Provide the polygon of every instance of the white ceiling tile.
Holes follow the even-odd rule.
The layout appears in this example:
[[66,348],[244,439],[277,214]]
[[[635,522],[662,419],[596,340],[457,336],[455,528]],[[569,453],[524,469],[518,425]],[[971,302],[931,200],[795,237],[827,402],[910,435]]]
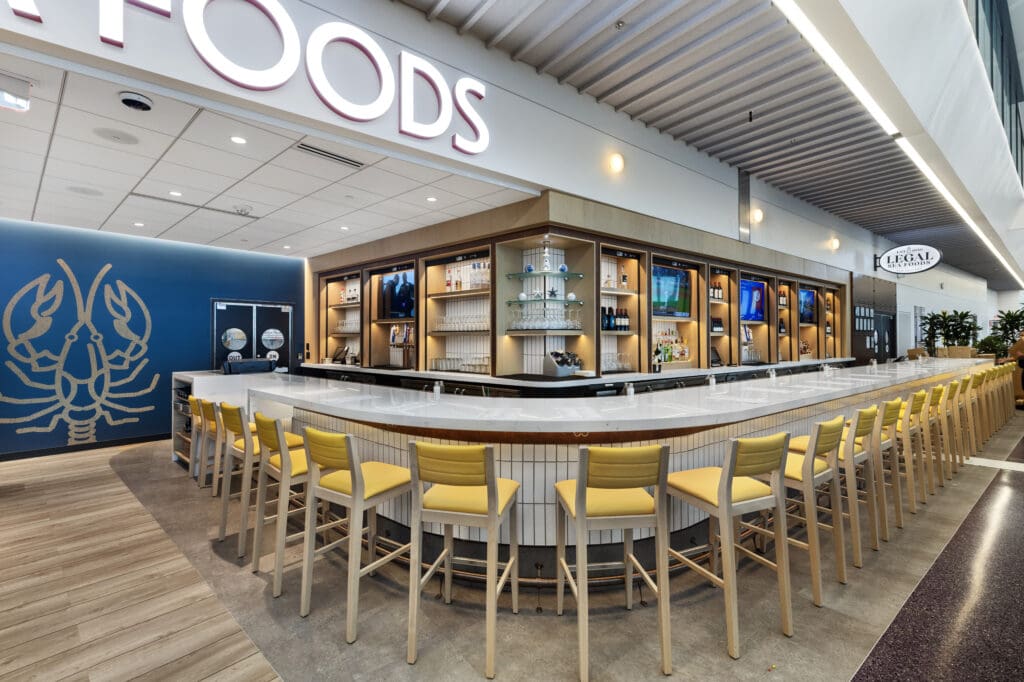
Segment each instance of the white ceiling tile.
[[131,191],[138,181],[137,176],[125,174],[102,168],[89,167],[84,165],[58,159],[51,159],[47,164],[43,181],[43,186],[51,185],[58,189],[70,186],[81,186],[112,189],[119,191],[123,194]]
[[192,239],[194,235],[205,235],[204,243],[208,243],[248,223],[251,219],[204,209],[199,209],[182,220],[169,230],[161,235],[161,237],[173,238],[182,237],[186,239]]
[[292,205],[272,213],[274,218],[308,228],[323,223],[326,219],[320,216],[306,213],[294,209]]
[[77,163],[87,166],[101,168],[116,168],[120,172],[142,176],[155,164],[153,159],[123,151],[56,135],[54,135],[50,150],[50,158],[60,159]]
[[363,169],[343,180],[345,185],[361,189],[385,196],[390,197],[405,193],[413,190],[421,185],[419,182],[378,168],[375,166]]
[[[218,196],[217,192],[167,183],[146,177],[134,189],[135,194],[142,195],[180,204],[189,205],[193,208],[204,205]],[[173,190],[181,193],[181,197],[173,197],[168,193]]]
[[254,127],[277,136],[284,137],[296,142],[303,138],[304,134],[289,129],[284,127],[271,124],[266,122],[235,115],[217,112],[217,115],[227,118],[246,125]]
[[272,164],[335,182],[354,173],[359,169],[348,165],[293,148],[286,151],[274,159]]
[[226,193],[218,196],[209,201],[204,204],[205,207],[225,211],[229,211],[241,215],[247,210],[250,217],[254,219],[262,217],[277,210],[277,206],[235,196]]
[[307,197],[297,201],[289,206],[289,209],[319,217],[324,220],[342,216],[352,211],[352,208],[343,206],[311,197]]
[[[287,137],[269,132],[263,129],[230,117],[204,110],[193,121],[182,135],[183,139],[226,152],[265,162],[270,160],[293,145],[293,140]],[[246,144],[236,144],[231,141],[231,136],[241,136],[247,140]]]
[[98,229],[106,217],[107,213],[88,211],[50,205],[37,207],[32,219],[35,221],[40,222],[92,229]]
[[222,176],[240,179],[252,172],[263,164],[258,160],[227,152],[183,139],[179,140],[173,144],[164,157],[165,161],[191,168],[195,168]]
[[8,205],[4,200],[0,200],[0,215],[6,219],[19,220],[31,220],[32,214],[32,207],[30,203],[27,205]]
[[33,175],[37,177],[41,174],[45,161],[45,156],[26,152],[11,150],[5,150],[0,156],[0,172],[7,171],[11,173]]
[[49,134],[53,129],[56,113],[58,108],[56,103],[40,99],[32,101],[28,112],[18,112],[4,108],[0,108],[0,122],[12,125],[20,126]]
[[251,174],[246,181],[291,192],[300,196],[304,196],[331,184],[330,180],[302,173],[272,164],[268,164]]
[[489,194],[491,194],[503,188],[495,184],[471,178],[455,175],[451,175],[446,178],[433,182],[431,185],[446,191],[454,193],[469,199],[474,199]]
[[476,214],[491,209],[492,207],[479,201],[471,200],[470,200],[451,206],[445,208],[444,212],[452,216],[461,217]]
[[279,208],[300,199],[300,195],[248,181],[243,181],[234,186],[230,191],[231,196],[238,197],[246,201],[257,202]]
[[[155,236],[166,230],[195,210],[191,207],[169,202],[137,196],[129,196],[104,223],[103,230],[149,236]],[[144,223],[142,228],[133,226],[137,222]]]
[[385,158],[384,155],[369,151],[356,146],[312,136],[308,136],[302,139],[302,143],[363,163],[365,165],[371,165]]
[[[175,138],[170,136],[123,122],[76,109],[62,106],[55,129],[55,134],[60,136],[106,147],[114,150],[148,157],[155,159],[164,154]],[[109,138],[115,135],[120,138],[120,142]]]
[[430,212],[429,208],[414,205],[394,199],[389,200],[372,205],[372,211],[397,219],[406,219],[421,215]]
[[[433,211],[442,210],[448,206],[452,206],[467,201],[464,197],[433,186],[424,186],[401,195],[395,198],[417,206],[424,206]],[[432,197],[436,200],[432,202],[426,200],[428,197]]]
[[258,219],[247,225],[245,229],[253,233],[275,238],[280,236],[295,233],[307,227],[271,216]]
[[342,219],[346,225],[356,228],[377,228],[395,222],[392,218],[366,210],[359,210],[344,216]]
[[[35,154],[44,152],[49,142],[49,134],[29,128],[8,123],[0,118],[0,156],[9,150],[13,150]],[[5,111],[1,107],[0,111]]]
[[[35,190],[39,183],[43,161],[42,157],[36,157],[24,153],[20,159],[3,158],[8,155],[0,155],[0,185],[7,187],[15,187]],[[31,163],[32,168],[19,168],[5,167],[3,162],[18,163],[28,167]]]
[[529,199],[536,198],[539,194],[534,195],[519,191],[510,189],[503,189],[495,193],[482,196],[476,199],[493,207],[501,206]]
[[388,157],[376,163],[374,167],[389,171],[424,184],[428,184],[441,179],[449,175],[447,171],[440,170],[427,166],[414,163],[399,159]]
[[151,171],[147,174],[146,179],[162,183],[168,188],[194,188],[216,193],[222,192],[238,182],[236,178],[219,175],[192,167],[183,166],[163,159],[155,165]]
[[20,77],[31,82],[30,99],[35,100],[40,99],[55,102],[59,101],[61,86],[65,72],[61,69],[33,61],[6,54],[0,54],[0,70],[16,77]]
[[[122,123],[173,136],[178,136],[198,110],[196,107],[174,99],[136,88],[75,73],[69,73],[65,87],[62,105],[108,118]],[[137,92],[154,101],[151,111],[140,111],[123,106],[119,94],[123,91]]]
[[375,204],[386,198],[381,195],[341,183],[336,183],[314,193],[311,197],[321,200],[356,209]]

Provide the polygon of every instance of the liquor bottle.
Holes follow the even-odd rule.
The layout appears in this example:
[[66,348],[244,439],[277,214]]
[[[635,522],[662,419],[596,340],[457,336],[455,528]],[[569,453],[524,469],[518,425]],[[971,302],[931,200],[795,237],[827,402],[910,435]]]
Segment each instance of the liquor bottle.
[[684,338],[682,344],[682,359],[688,360],[690,356],[690,351],[688,343],[688,338]]
[[629,289],[629,279],[624,266],[621,266],[621,282],[620,287],[623,289]]
[[826,321],[825,330],[826,335],[830,335],[832,334],[832,330],[831,323]]
[[623,331],[629,331],[630,327],[630,321],[628,311],[627,309],[623,309],[624,317],[623,315],[624,322],[624,326]]
[[622,327],[621,309],[615,308],[614,312],[613,323],[613,331],[621,331]]
[[452,277],[452,269],[450,265],[446,268],[446,292],[451,292],[453,284]]

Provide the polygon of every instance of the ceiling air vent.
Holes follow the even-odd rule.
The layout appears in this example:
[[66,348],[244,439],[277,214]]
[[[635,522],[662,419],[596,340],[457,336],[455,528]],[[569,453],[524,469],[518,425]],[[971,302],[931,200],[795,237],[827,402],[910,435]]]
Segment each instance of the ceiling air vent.
[[346,165],[357,169],[364,167],[364,163],[326,150],[303,143],[298,143],[294,148],[301,151],[332,161]]

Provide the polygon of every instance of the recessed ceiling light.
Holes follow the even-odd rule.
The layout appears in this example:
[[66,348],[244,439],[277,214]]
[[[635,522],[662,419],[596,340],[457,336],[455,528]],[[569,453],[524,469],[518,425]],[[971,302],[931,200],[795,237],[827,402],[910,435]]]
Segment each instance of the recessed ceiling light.
[[286,250],[292,249],[291,248],[291,246],[287,245],[286,245],[282,247]]
[[180,197],[182,196],[182,192],[173,190],[169,192],[169,195],[173,197]]
[[426,198],[427,203],[428,202],[433,203],[437,201],[437,198],[432,196],[430,196]]
[[134,227],[139,228],[145,227],[145,224],[142,222],[134,222],[133,225]]
[[347,226],[341,226],[340,229],[342,231],[348,231],[350,228]]
[[243,145],[247,143],[246,138],[239,136],[231,136],[230,141],[238,145]]

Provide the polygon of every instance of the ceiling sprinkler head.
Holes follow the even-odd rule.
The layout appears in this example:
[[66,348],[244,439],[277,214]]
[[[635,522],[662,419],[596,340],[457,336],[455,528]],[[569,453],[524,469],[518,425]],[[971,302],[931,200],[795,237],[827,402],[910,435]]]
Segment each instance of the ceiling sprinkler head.
[[250,205],[234,205],[233,208],[236,214],[246,217],[250,215],[253,209]]

